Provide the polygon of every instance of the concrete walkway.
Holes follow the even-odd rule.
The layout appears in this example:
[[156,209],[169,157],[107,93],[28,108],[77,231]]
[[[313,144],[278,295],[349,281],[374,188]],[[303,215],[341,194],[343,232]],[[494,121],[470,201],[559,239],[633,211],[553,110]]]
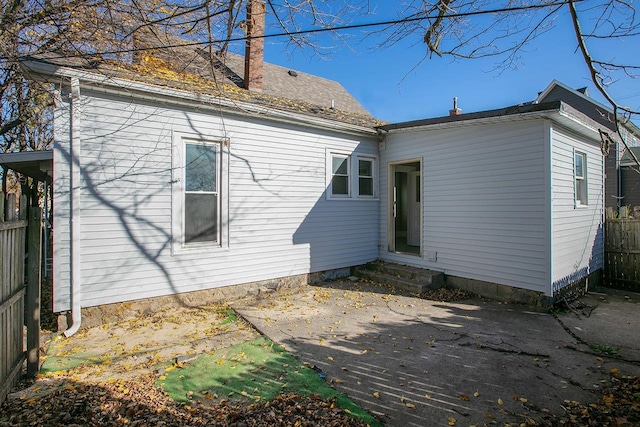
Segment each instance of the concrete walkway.
[[612,368],[626,375],[640,375],[640,295],[631,293],[590,294],[565,313],[554,315],[532,312],[523,307],[478,299],[455,303],[444,303],[391,294],[389,289],[370,284],[347,280],[306,288],[294,293],[273,293],[238,301],[231,306],[261,332],[282,345],[301,360],[317,368],[335,388],[346,394],[389,426],[460,426],[510,423],[518,425],[528,418],[539,419],[550,412],[562,416],[564,399],[588,402],[596,399],[594,392],[606,385]]

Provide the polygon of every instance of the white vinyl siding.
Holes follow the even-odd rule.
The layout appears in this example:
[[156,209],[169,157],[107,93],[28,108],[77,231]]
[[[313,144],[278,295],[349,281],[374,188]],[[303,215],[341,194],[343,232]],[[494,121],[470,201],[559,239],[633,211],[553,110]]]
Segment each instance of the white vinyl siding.
[[[326,200],[326,152],[330,151],[375,157],[378,143],[373,137],[349,135],[257,120],[197,112],[184,108],[172,108],[93,94],[85,90],[81,117],[83,153],[80,161],[83,173],[81,229],[82,233],[82,306],[89,306],[226,286],[362,264],[377,259],[379,211],[377,203],[354,203],[347,200]],[[228,245],[212,252],[188,251],[172,254],[172,188],[175,184],[172,168],[172,142],[174,133],[194,135],[205,141],[228,141],[228,190],[221,189],[221,208],[229,213],[221,216],[220,229],[228,235]],[[68,278],[59,273],[62,280],[55,282],[58,296],[56,311],[69,309]],[[56,272],[68,271],[69,257],[58,249],[55,265]],[[56,247],[65,248],[65,225],[58,223]],[[68,218],[68,204],[58,203],[58,216]],[[56,164],[56,175],[63,183],[65,167],[64,162]],[[56,142],[63,151],[68,142],[62,132]],[[55,189],[59,198],[68,190],[63,184]]]
[[[584,139],[559,126],[553,127],[552,163],[553,190],[552,197],[552,240],[552,276],[553,290],[555,291],[603,267],[604,248],[603,243],[603,160],[598,143],[584,143]],[[575,210],[575,153],[585,154],[586,161],[584,169],[588,186],[589,204]]]
[[[423,232],[422,237],[424,258],[382,251],[381,257],[388,260],[435,269],[450,275],[546,292],[549,240],[546,236],[545,145],[545,125],[539,120],[508,123],[479,124],[474,126],[464,125],[449,128],[392,133],[387,136],[386,147],[380,154],[380,172],[381,194],[387,194],[389,163],[422,157]],[[385,195],[381,200],[381,246],[387,248],[387,219],[388,199]],[[436,262],[427,260],[436,253]]]
[[[63,102],[62,99],[58,99],[54,113],[54,135],[53,160],[55,167],[53,185],[53,214],[54,218],[53,231],[53,258],[54,262],[53,277],[54,284],[59,283],[69,284],[71,280],[71,241],[70,207],[71,201],[71,171],[69,162],[70,154],[70,146],[69,142],[70,134],[70,117],[68,113],[70,107],[68,101]],[[53,306],[55,311],[60,311],[69,307],[70,293],[70,286],[53,287]]]

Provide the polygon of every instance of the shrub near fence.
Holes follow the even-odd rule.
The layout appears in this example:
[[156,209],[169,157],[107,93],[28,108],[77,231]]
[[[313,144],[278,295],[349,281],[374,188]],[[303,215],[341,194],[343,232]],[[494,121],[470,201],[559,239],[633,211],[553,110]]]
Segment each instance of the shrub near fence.
[[640,219],[624,218],[614,218],[608,214],[605,223],[605,255],[604,284],[607,286],[640,292]]
[[0,402],[4,401],[6,396],[21,374],[23,363],[26,357],[23,347],[24,337],[24,315],[26,291],[25,278],[25,265],[24,261],[27,226],[28,222],[25,218],[27,212],[20,213],[16,219],[15,212],[15,195],[10,195],[5,199],[4,194],[0,192],[0,340]]

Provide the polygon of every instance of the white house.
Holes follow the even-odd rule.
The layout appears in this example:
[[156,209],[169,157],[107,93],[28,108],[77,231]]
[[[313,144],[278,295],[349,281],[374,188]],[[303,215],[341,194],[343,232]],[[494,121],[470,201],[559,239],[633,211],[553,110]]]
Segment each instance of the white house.
[[[219,96],[188,92],[34,61],[27,65],[44,80],[57,82],[56,92],[53,200],[54,212],[54,312],[79,311],[79,307],[87,307],[279,278],[353,266],[378,258],[379,200],[377,196],[377,133],[370,117],[328,108],[326,115],[341,114],[341,121],[327,119],[317,112],[303,114],[299,104],[287,112],[266,104],[267,95],[258,95],[259,104],[236,99],[219,100]],[[333,193],[328,198],[327,187],[332,188],[331,170],[342,176],[333,178]],[[368,127],[356,122],[369,120]],[[351,171],[361,171],[360,178]]]
[[494,284],[530,290],[552,298],[563,288],[601,269],[603,265],[603,163],[597,123],[561,101],[550,103],[515,106],[510,108],[381,126],[384,137],[380,152],[381,236],[381,259],[445,272],[450,284],[471,288],[482,293],[483,289]]
[[[171,68],[168,57],[185,58],[174,52],[166,57],[145,57],[140,64],[87,63],[58,59],[34,59],[23,63],[34,77],[51,86],[56,99],[53,196],[54,216],[54,312],[72,312],[71,334],[80,326],[82,309],[156,297],[201,298],[203,292],[249,283],[262,283],[321,272],[349,274],[349,268],[379,259],[442,271],[451,285],[470,287],[480,293],[500,293],[501,289],[518,289],[551,299],[567,287],[597,274],[603,259],[603,163],[596,122],[564,103],[530,104],[499,110],[467,114],[395,124],[378,123],[337,83],[259,61],[259,78],[235,70],[228,64],[243,64],[235,58],[217,68],[216,85],[194,56],[184,68]],[[248,81],[260,83],[247,89]]]

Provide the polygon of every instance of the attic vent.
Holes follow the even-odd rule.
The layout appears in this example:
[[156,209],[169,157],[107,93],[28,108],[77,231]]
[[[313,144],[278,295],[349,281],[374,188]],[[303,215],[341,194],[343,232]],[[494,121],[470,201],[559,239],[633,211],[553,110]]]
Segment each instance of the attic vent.
[[298,73],[296,71],[290,70],[289,69],[288,74],[293,77],[297,77],[298,75]]
[[588,97],[589,97],[588,87],[583,87],[575,90],[577,91]]

